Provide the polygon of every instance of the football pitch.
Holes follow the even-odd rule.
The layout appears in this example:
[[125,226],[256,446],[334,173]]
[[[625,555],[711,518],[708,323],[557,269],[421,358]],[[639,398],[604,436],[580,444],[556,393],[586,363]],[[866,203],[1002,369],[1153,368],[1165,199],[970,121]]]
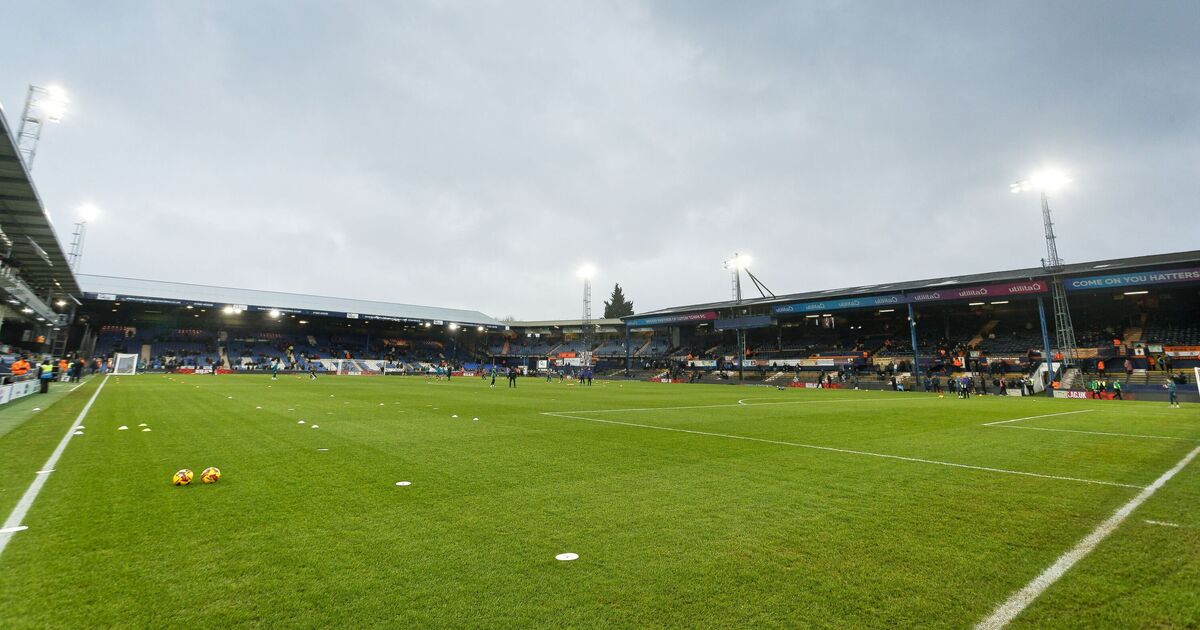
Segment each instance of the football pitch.
[[[470,377],[431,383],[420,377],[357,377],[179,376],[146,374],[93,379],[36,413],[37,395],[0,411],[0,519],[18,511],[20,530],[0,533],[0,627],[702,627],[1179,627],[1200,626],[1200,460],[1200,412],[1156,403],[973,397],[968,400],[925,394],[597,381],[592,387],[522,378],[516,390]],[[190,487],[172,487],[171,474],[184,467],[198,474]],[[223,470],[218,484],[201,485],[198,473],[211,465]],[[42,468],[63,443],[52,472]]]

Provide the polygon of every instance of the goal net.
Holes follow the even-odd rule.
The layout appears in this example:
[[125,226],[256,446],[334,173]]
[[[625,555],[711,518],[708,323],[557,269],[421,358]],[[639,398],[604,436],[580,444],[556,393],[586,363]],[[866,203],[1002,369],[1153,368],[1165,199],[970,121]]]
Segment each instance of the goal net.
[[137,372],[137,354],[116,354],[114,357],[112,374],[117,375],[135,375]]
[[362,367],[354,360],[336,359],[336,374],[341,375],[352,375],[357,376],[363,374]]

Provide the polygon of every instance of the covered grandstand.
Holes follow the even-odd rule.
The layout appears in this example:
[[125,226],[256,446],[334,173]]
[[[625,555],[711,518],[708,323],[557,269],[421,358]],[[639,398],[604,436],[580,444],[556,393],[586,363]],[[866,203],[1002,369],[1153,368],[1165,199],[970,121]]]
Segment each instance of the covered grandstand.
[[5,354],[11,355],[25,349],[65,352],[66,336],[60,333],[70,320],[70,314],[80,290],[44,204],[16,148],[13,133],[0,109],[0,300],[0,340]]

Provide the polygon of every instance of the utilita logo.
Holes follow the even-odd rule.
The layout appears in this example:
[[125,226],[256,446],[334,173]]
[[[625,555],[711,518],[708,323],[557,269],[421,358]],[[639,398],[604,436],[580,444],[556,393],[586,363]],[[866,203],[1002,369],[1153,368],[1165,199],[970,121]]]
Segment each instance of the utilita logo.
[[1043,286],[1039,283],[1034,283],[1030,284],[1009,286],[1008,292],[1011,293],[1037,292],[1042,291]]

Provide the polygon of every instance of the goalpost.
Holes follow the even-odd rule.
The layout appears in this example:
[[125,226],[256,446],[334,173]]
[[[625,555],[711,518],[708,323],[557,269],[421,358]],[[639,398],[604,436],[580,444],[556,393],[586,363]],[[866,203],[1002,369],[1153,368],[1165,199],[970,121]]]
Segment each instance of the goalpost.
[[138,355],[134,354],[114,354],[112,374],[117,375],[136,375],[137,371],[137,363]]
[[357,376],[362,375],[362,371],[358,364],[355,361],[342,359],[335,359],[336,374],[341,375],[352,375]]
[[1200,393],[1200,367],[1194,367],[1194,381],[1196,385],[1198,393]]

